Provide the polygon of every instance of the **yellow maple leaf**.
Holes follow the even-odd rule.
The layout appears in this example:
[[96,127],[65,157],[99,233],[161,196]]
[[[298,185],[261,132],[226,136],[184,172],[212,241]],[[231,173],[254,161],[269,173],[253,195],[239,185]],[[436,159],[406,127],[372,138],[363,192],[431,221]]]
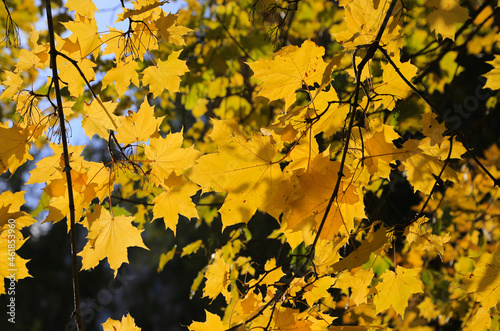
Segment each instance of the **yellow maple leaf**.
[[260,308],[265,304],[262,299],[262,294],[259,293],[257,294],[252,291],[248,291],[244,296],[235,302],[234,309],[230,310],[226,310],[226,317],[229,313],[230,315],[231,324],[237,324],[242,322],[246,320],[248,316],[252,316],[259,311]]
[[[399,99],[404,99],[413,91],[403,80],[390,63],[382,63],[382,68],[383,72],[382,77],[382,82],[375,86],[375,92],[378,94],[376,98],[377,100],[374,104],[377,109],[380,105],[384,105],[387,109],[392,110],[395,105],[395,101]],[[418,68],[409,62],[411,61],[401,63],[398,55],[391,58],[396,66],[405,77],[410,81],[416,75]]]
[[177,251],[177,246],[175,245],[166,253],[162,253],[160,257],[159,264],[157,270],[158,273],[162,271],[163,270],[165,265],[174,258],[175,254]]
[[[49,143],[49,147],[54,151],[54,155],[46,157],[40,160],[36,164],[36,168],[30,171],[30,177],[26,184],[43,183],[49,183],[53,180],[57,179],[61,179],[64,177],[62,173],[59,168],[62,166],[63,155],[62,146],[53,143]],[[71,146],[69,152],[70,156],[72,155],[81,155],[83,150],[84,146]],[[70,161],[72,158],[70,157]]]
[[382,250],[384,246],[388,243],[388,238],[386,233],[387,229],[382,225],[377,231],[373,232],[372,233],[373,227],[370,231],[366,238],[359,247],[358,247],[344,259],[332,265],[332,268],[336,271],[341,271],[345,269],[352,269],[358,267],[362,265],[369,260],[372,253],[376,254]]
[[448,242],[452,238],[447,233],[442,236],[437,235],[430,233],[428,233],[423,224],[427,223],[430,220],[426,217],[421,217],[405,229],[404,235],[405,235],[408,243],[410,244],[414,242],[422,244],[424,250],[436,250],[442,259],[444,252],[444,244]]
[[353,273],[349,271],[345,271],[339,276],[337,281],[334,286],[334,287],[342,289],[351,288],[352,293],[351,297],[354,302],[358,305],[363,303],[367,304],[367,298],[370,289],[368,288],[373,278],[374,274],[371,269],[358,270]]
[[[431,145],[431,138],[427,137],[421,140],[417,140],[411,139],[405,142],[401,151],[396,156],[402,163],[405,169],[406,173],[408,179],[415,189],[427,194],[431,192],[433,186],[436,180],[434,176],[439,174],[443,168],[444,162],[448,155],[450,147],[450,143],[447,139],[441,144]],[[462,144],[454,139],[453,144],[453,149],[450,158],[460,158],[466,151]],[[458,182],[457,172],[449,167],[446,167],[441,177],[443,181],[448,180]]]
[[425,125],[422,131],[424,135],[431,138],[430,144],[433,145],[442,143],[444,139],[444,132],[446,131],[446,127],[444,122],[440,123],[437,120],[437,115],[431,112],[425,113],[421,115],[420,123]]
[[328,64],[323,61],[324,48],[307,39],[300,47],[294,46],[287,46],[275,53],[273,60],[260,60],[253,63],[249,64],[254,73],[253,77],[263,81],[264,85],[257,95],[268,98],[271,101],[284,98],[285,102],[285,113],[295,100],[295,91],[300,88],[305,84],[309,86],[322,83],[324,73],[327,68]]
[[24,129],[15,124],[9,128],[7,124],[0,124],[0,146],[3,146],[0,150],[0,173],[3,173],[9,169],[11,174],[14,174],[17,168],[23,164],[28,160],[32,160],[33,158],[29,152],[30,145],[29,141],[30,133],[27,129]]
[[100,50],[100,46],[102,43],[98,29],[96,20],[91,18],[85,17],[81,17],[80,20],[65,22],[67,23],[61,23],[69,30],[74,33],[69,37],[74,42],[78,42],[80,49],[81,58],[85,58],[87,55],[92,54],[96,57]]
[[[317,229],[322,220],[333,191],[334,191],[340,168],[340,162],[336,161],[330,161],[328,157],[325,162],[312,162],[309,172],[299,175],[299,189],[302,193],[299,198],[289,202],[291,210],[289,214],[283,216],[283,220],[287,222],[287,227],[295,231],[301,230],[305,223],[312,222],[313,228]],[[359,194],[357,185],[351,184],[351,179],[341,181],[337,196],[327,216],[325,226],[320,234],[320,238],[327,239],[331,239],[338,234],[339,230],[343,233],[350,233],[354,223],[354,218],[361,218],[365,216],[364,209],[364,204]],[[344,175],[349,178],[349,170],[344,170]],[[316,157],[314,161],[324,159]]]
[[93,18],[96,10],[97,12],[98,10],[92,0],[68,0],[65,5],[68,9],[70,11],[76,11],[77,14],[91,18]]
[[0,294],[5,293],[4,283],[4,279],[10,281],[16,281],[30,276],[26,264],[29,260],[23,259],[18,255],[17,250],[24,244],[26,240],[20,230],[36,222],[30,215],[20,210],[21,206],[25,203],[24,196],[25,192],[14,192],[6,191],[0,194]]
[[149,104],[147,98],[145,98],[138,111],[126,117],[120,117],[119,121],[121,125],[118,127],[116,137],[119,142],[125,144],[129,144],[148,141],[154,134],[158,132],[158,128],[163,120],[163,117],[155,118],[154,113],[154,107]]
[[109,28],[108,34],[103,34],[102,39],[106,46],[103,52],[103,55],[107,55],[114,54],[117,59],[124,55],[127,50],[127,44],[124,39],[126,38],[123,31],[115,28]]
[[[258,316],[252,324],[252,328],[256,329],[283,330],[308,331],[314,330],[312,327],[312,321],[308,319],[311,317],[308,311],[301,313],[300,310],[288,307],[284,307],[281,305],[277,305],[273,313],[265,313]],[[323,327],[318,327],[319,330],[324,329],[326,323],[321,326]]]
[[32,51],[29,51],[25,49],[21,49],[19,53],[19,60],[17,64],[16,65],[16,71],[20,72],[29,69],[37,67],[40,62],[40,58]]
[[114,109],[116,108],[118,104],[111,101],[102,103],[95,99],[89,104],[91,105],[85,104],[84,107],[84,118],[82,121],[82,125],[84,129],[87,136],[92,137],[95,133],[102,138],[107,140],[109,137],[109,130],[117,130],[118,117],[113,114]]
[[396,273],[390,270],[385,271],[380,277],[383,280],[376,286],[377,292],[373,300],[375,304],[377,314],[387,309],[392,306],[399,315],[403,316],[411,294],[423,292],[423,285],[418,275],[420,268],[409,269],[398,266],[396,268]]
[[204,191],[228,192],[220,211],[223,227],[243,222],[247,223],[258,209],[264,211],[271,202],[278,190],[278,184],[282,178],[282,174],[279,164],[273,163],[274,159],[279,152],[270,137],[255,135],[252,139],[247,141],[238,131],[226,131],[230,126],[223,124],[227,121],[215,121],[214,130],[210,136],[219,146],[218,153],[206,154],[199,159],[189,175],[190,179],[201,186]]
[[204,247],[203,245],[203,241],[200,239],[185,246],[182,250],[181,257],[195,253],[202,247]]
[[184,182],[181,176],[176,176],[173,173],[171,176],[177,177],[177,181],[176,185],[172,185],[164,190],[161,194],[155,197],[152,202],[154,204],[153,211],[153,219],[162,218],[166,228],[170,228],[175,236],[179,215],[183,215],[189,219],[198,217],[196,206],[191,199],[191,196],[195,195],[199,188],[196,184],[188,181]]
[[77,255],[82,256],[82,269],[90,269],[95,267],[102,259],[107,258],[109,265],[114,271],[115,277],[120,266],[124,263],[128,263],[127,248],[134,246],[148,249],[144,244],[140,234],[142,231],[133,226],[131,223],[135,217],[119,216],[114,217],[105,209],[99,204],[93,213],[87,215],[87,221],[90,225],[90,230],[88,236],[89,240],[83,250]]
[[109,85],[113,84],[115,87],[119,95],[124,95],[128,88],[131,83],[135,85],[135,86],[139,86],[139,80],[137,71],[140,67],[136,61],[132,59],[132,56],[129,56],[123,60],[116,63],[116,67],[110,69],[105,75],[102,81],[103,88]]
[[134,9],[125,8],[123,13],[119,14],[117,22],[119,22],[132,17],[136,20],[140,20],[143,18],[151,15],[150,11],[161,11],[161,6],[166,3],[168,3],[168,0],[160,1],[138,1],[140,0],[134,2]]
[[173,173],[177,175],[181,175],[183,171],[191,167],[201,154],[199,151],[195,150],[193,146],[186,148],[181,148],[183,141],[183,132],[169,134],[164,138],[151,138],[149,146],[145,146],[144,150],[145,156],[151,165],[152,168],[151,173],[153,177],[153,180],[161,184],[166,179]]
[[434,8],[434,11],[430,13],[427,18],[431,31],[434,31],[436,35],[440,33],[443,38],[449,38],[455,41],[456,25],[461,24],[465,22],[469,16],[466,9],[460,6],[458,0],[431,0],[426,2],[426,6]]
[[[69,91],[72,97],[79,97],[83,92],[85,90],[86,84],[83,78],[80,76],[80,72],[76,69],[75,65],[65,58],[58,56],[57,59],[57,66],[59,70],[59,77],[62,81],[66,83]],[[89,82],[93,80],[95,76],[95,73],[93,69],[96,65],[95,63],[90,60],[86,58],[80,59],[80,54],[78,53],[77,65],[81,70],[86,78]]]
[[[399,134],[394,130],[393,126],[385,125],[380,118],[375,118],[370,121],[368,125],[369,130],[362,129],[353,131],[353,145],[357,148],[354,151],[358,157],[364,157],[363,165],[367,167],[369,174],[375,174],[382,178],[389,178],[391,170],[390,164],[395,161],[394,154],[399,153],[399,151],[393,143],[394,140],[400,138]],[[362,146],[365,150],[361,153]],[[361,143],[361,139],[363,139],[363,143]]]
[[23,81],[19,73],[17,72],[13,72],[5,70],[6,79],[1,83],[7,87],[2,93],[0,96],[0,98],[11,98],[20,91]]
[[135,321],[131,315],[127,314],[126,316],[122,317],[121,321],[115,320],[109,318],[102,324],[103,330],[104,331],[139,331],[142,329],[135,325]]
[[[85,161],[83,157],[73,152],[82,150],[84,146],[70,146],[70,159],[72,183],[76,219],[80,219],[84,210],[89,208],[92,201],[96,198],[102,201],[109,193],[114,181],[114,175],[110,170],[101,163]],[[58,222],[69,214],[69,202],[66,178],[64,171],[64,165],[61,155],[62,152],[56,153],[60,159],[60,164],[57,170],[60,174],[57,179],[55,175],[47,184],[43,191],[51,198],[48,208],[49,213],[44,221]],[[67,218],[68,226],[68,232],[70,227],[69,218]],[[40,176],[43,174],[43,169],[41,169]],[[52,158],[56,158],[55,154]],[[88,229],[88,225],[84,224]]]
[[188,28],[183,26],[179,26],[175,24],[179,15],[171,14],[169,13],[166,17],[162,11],[159,17],[154,23],[159,33],[167,43],[172,43],[178,45],[185,45],[183,37],[185,35],[192,30]]
[[493,68],[485,74],[483,76],[487,79],[486,83],[483,88],[491,88],[492,90],[496,90],[500,89],[500,55],[496,55],[494,59],[491,61],[486,61],[493,66]]
[[329,289],[334,285],[336,281],[334,278],[327,276],[315,280],[313,284],[309,285],[305,288],[304,298],[309,306],[311,307],[317,302],[322,299],[327,295]]
[[204,322],[193,322],[188,326],[189,330],[194,331],[222,331],[226,330],[226,326],[218,315],[210,313],[209,311],[205,310],[206,316],[206,321]]
[[251,287],[255,286],[257,283],[262,284],[267,284],[271,285],[277,283],[285,274],[282,270],[282,268],[276,266],[276,259],[274,258],[269,259],[271,260],[266,261],[266,263],[264,267],[265,272],[264,276],[259,279],[253,279],[249,281],[247,285]]
[[184,61],[177,59],[181,51],[173,51],[166,61],[158,60],[158,63],[143,70],[143,85],[149,85],[150,92],[153,93],[153,97],[159,96],[165,89],[172,94],[179,91],[179,87],[181,80],[180,76],[189,70]]
[[25,212],[21,211],[21,207],[25,202],[24,197],[25,191],[17,192],[13,193],[9,191],[4,191],[0,196],[0,232],[7,231],[4,233],[12,236],[8,239],[18,240],[22,240],[24,237],[20,231],[22,229],[36,222],[36,220],[30,215]]
[[207,297],[213,300],[220,294],[223,294],[227,302],[229,302],[231,296],[228,290],[228,286],[230,285],[229,273],[230,267],[225,261],[222,255],[222,250],[215,251],[213,262],[209,265],[207,270],[205,274],[206,281],[204,289],[204,297]]
[[[9,233],[9,229],[6,229],[0,232],[0,281],[3,285],[5,279],[13,279],[16,281],[27,277],[31,277],[25,264],[30,260],[23,259],[18,255],[17,250],[22,247],[27,239],[22,238],[20,231],[17,235]],[[16,251],[12,257],[13,252],[12,247],[14,246],[14,251]]]
[[[345,7],[345,15],[343,18],[346,26],[346,30],[332,33],[338,42],[347,50],[353,50],[357,45],[368,44],[373,42],[379,30],[387,9],[390,4],[390,0],[379,1],[363,0],[351,0],[349,1],[340,1],[340,5]],[[398,50],[402,45],[402,38],[398,38],[400,34],[398,25],[402,10],[400,1],[398,1],[388,22],[387,28],[385,29],[381,39],[382,43],[387,45],[392,49]]]
[[492,316],[487,308],[483,307],[479,307],[473,314],[472,319],[468,319],[468,324],[462,329],[465,331],[486,331],[494,329],[492,326]]
[[484,308],[490,308],[496,305],[500,300],[500,248],[499,246],[493,255],[487,252],[482,253],[476,260],[476,266],[473,272],[468,275],[464,275],[463,280],[464,284],[460,287],[467,293],[473,293],[476,301],[480,302]]

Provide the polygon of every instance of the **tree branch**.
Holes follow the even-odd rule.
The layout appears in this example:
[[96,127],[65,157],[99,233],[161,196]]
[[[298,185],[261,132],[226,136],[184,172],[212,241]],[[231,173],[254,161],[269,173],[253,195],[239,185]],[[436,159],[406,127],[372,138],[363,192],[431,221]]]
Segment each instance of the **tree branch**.
[[69,159],[69,153],[62,99],[60,89],[56,58],[58,54],[55,45],[55,37],[50,0],[45,0],[50,43],[50,60],[52,71],[52,79],[56,96],[57,110],[61,132],[61,137],[63,148],[64,166],[65,164],[64,170],[66,177],[68,191],[68,195],[70,218],[71,246],[72,262],[73,289],[74,301],[74,310],[73,314],[76,322],[78,331],[83,331],[83,327],[81,315],[79,291],[78,266],[76,240],[76,228],[75,209],[72,182],[71,173],[71,167]]

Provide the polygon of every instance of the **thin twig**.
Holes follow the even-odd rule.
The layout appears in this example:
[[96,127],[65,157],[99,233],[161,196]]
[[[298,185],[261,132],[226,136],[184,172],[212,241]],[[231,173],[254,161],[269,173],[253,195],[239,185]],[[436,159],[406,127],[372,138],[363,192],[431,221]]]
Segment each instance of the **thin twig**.
[[253,61],[255,61],[248,53],[243,47],[233,36],[225,25],[224,23],[218,15],[216,15],[216,17],[219,22],[230,38],[236,45],[245,55],[248,58]]

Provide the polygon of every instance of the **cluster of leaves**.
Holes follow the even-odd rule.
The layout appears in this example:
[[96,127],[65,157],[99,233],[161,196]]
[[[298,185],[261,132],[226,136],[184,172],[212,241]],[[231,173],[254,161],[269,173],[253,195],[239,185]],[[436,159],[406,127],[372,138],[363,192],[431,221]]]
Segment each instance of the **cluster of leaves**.
[[[123,4],[117,20],[129,27],[124,31],[113,27],[105,32],[98,31],[95,13],[97,9],[91,0],[68,0],[64,7],[75,16],[54,29],[49,2],[47,6],[48,32],[24,27],[30,34],[27,48],[11,49],[12,70],[4,70],[1,97],[6,106],[0,130],[0,172],[12,175],[34,156],[33,148],[52,150],[52,155],[39,159],[25,184],[45,183],[38,210],[45,210],[44,222],[66,221],[73,236],[79,224],[88,234],[84,249],[77,253],[74,236],[74,284],[78,285],[78,268],[88,271],[105,259],[115,274],[128,259],[128,247],[148,249],[142,240],[151,221],[161,220],[175,235],[180,215],[200,224],[220,222],[229,239],[223,242],[202,236],[181,248],[181,258],[205,249],[211,261],[193,282],[192,290],[224,307],[219,312],[207,307],[205,322],[193,321],[189,330],[283,329],[320,330],[418,327],[459,321],[464,328],[498,328],[500,294],[499,195],[500,160],[498,147],[492,144],[480,159],[468,146],[468,137],[445,122],[446,112],[434,104],[430,94],[445,93],[463,69],[456,60],[459,52],[491,55],[500,39],[497,4],[491,1],[461,5],[456,0],[436,1],[365,0],[323,1],[191,1],[177,14],[167,13],[168,1],[136,0],[129,9]],[[17,249],[26,241],[20,231],[36,220],[22,209],[26,192],[0,194],[1,228],[0,275],[7,278],[10,260],[17,265],[16,281],[29,276],[24,258],[7,256],[8,219],[15,219]],[[420,199],[411,216],[399,216],[393,225],[381,218],[381,211],[398,182],[406,182]],[[99,161],[85,156],[84,147],[67,144],[67,123],[78,119],[86,135],[105,142],[108,154]],[[255,234],[247,225],[264,213],[275,219],[266,238],[279,249],[263,253],[253,249]],[[494,92],[499,88],[500,55],[493,59],[483,87],[493,91],[484,104],[490,112],[499,111]],[[103,329],[139,329],[129,314],[120,321],[108,320]],[[158,270],[175,257],[179,249],[175,246],[160,258]],[[75,313],[78,329],[83,329],[76,285]],[[374,201],[380,208],[369,208]]]

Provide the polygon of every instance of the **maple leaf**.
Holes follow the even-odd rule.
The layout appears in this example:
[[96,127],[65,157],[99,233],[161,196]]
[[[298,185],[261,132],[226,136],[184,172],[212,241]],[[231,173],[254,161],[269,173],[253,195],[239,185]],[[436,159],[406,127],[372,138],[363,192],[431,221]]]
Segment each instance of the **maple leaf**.
[[265,273],[265,274],[262,278],[258,279],[254,279],[250,281],[247,285],[251,287],[255,286],[257,283],[268,284],[274,284],[278,282],[285,274],[282,270],[282,268],[276,266],[276,259],[274,258],[269,259],[271,260],[266,261],[266,263],[264,267]]
[[[346,236],[338,236],[333,240],[318,239],[314,252],[314,264],[316,269],[318,273],[333,273],[332,265],[339,261],[341,258],[340,252],[341,248],[345,245],[348,239]],[[304,241],[306,236],[302,236]]]
[[[66,58],[59,56],[57,58],[57,66],[59,70],[59,77],[63,82],[67,83],[68,90],[73,97],[78,97],[82,94],[85,89],[86,84],[82,77],[81,79],[80,72],[76,68],[74,64]],[[86,78],[89,82],[93,80],[95,76],[95,73],[93,69],[96,65],[95,63],[90,60],[86,58],[82,59],[76,59],[78,66],[81,70]]]
[[[448,140],[444,141],[441,145],[436,144],[431,146],[431,138],[427,137],[421,140],[416,140],[410,139],[403,144],[403,152],[400,151],[396,156],[402,163],[406,171],[407,178],[416,190],[418,190],[426,194],[430,193],[436,180],[434,176],[439,174],[443,168],[444,162],[449,153],[450,145]],[[453,149],[450,158],[460,158],[466,151],[461,142],[453,141]],[[441,177],[443,181],[448,180],[458,182],[457,174],[453,169],[446,167]]]
[[[214,130],[210,136],[219,146],[218,153],[206,154],[199,159],[189,175],[190,179],[201,186],[205,191],[228,192],[220,211],[223,227],[243,222],[247,223],[258,209],[264,211],[271,202],[278,190],[278,184],[282,177],[282,173],[279,164],[273,163],[275,156],[279,153],[270,137],[256,135],[248,141],[241,135],[225,131],[229,127],[223,123],[227,121],[214,121]],[[228,120],[234,124],[234,120]]]
[[191,196],[195,195],[199,188],[196,184],[189,182],[185,182],[182,180],[182,176],[175,176],[175,174],[171,174],[169,180],[168,187],[159,195],[153,199],[152,203],[154,204],[153,211],[154,219],[163,218],[164,223],[166,228],[170,228],[175,236],[179,215],[183,215],[189,219],[198,217],[196,206],[191,199]]
[[156,134],[159,126],[163,120],[163,117],[155,118],[154,113],[154,106],[149,105],[147,98],[145,98],[139,109],[136,113],[131,113],[128,117],[119,117],[120,126],[118,127],[116,137],[119,142],[125,144],[129,144],[143,142],[149,141],[149,138]]
[[169,134],[164,138],[151,138],[149,146],[145,146],[144,150],[145,156],[149,161],[152,168],[151,172],[154,181],[162,183],[162,179],[168,178],[173,172],[177,175],[181,175],[183,171],[191,167],[194,163],[194,161],[200,157],[201,153],[192,146],[188,148],[181,148],[183,141],[183,132]]
[[179,91],[179,85],[181,81],[180,77],[189,70],[184,61],[177,59],[181,52],[182,51],[173,51],[166,61],[158,60],[158,63],[143,70],[143,85],[149,85],[150,92],[153,93],[153,97],[159,96],[165,89],[172,94]]
[[355,272],[351,272],[347,271],[343,272],[338,278],[337,282],[335,283],[334,287],[342,289],[345,288],[351,288],[352,293],[351,298],[358,306],[363,303],[367,303],[367,298],[370,289],[368,288],[370,285],[374,275],[373,271],[369,269],[362,269]]
[[13,193],[8,190],[0,194],[0,294],[5,293],[4,283],[4,279],[11,279],[16,281],[27,277],[31,277],[26,266],[27,260],[20,257],[17,252],[23,245],[28,238],[24,239],[22,232],[20,230],[36,222],[37,221],[27,213],[20,211],[21,206],[25,203],[24,196],[25,192],[19,192]]
[[195,253],[202,247],[204,247],[203,245],[203,241],[200,239],[185,246],[182,250],[181,257]]
[[[63,173],[59,170],[62,168],[63,152],[63,147],[54,143],[49,143],[49,146],[52,150],[54,154],[52,156],[48,156],[40,160],[36,164],[36,168],[30,172],[30,177],[26,184],[43,183],[49,183],[54,180],[64,178]],[[71,146],[69,150],[70,156],[75,155],[81,155],[83,150],[84,146]],[[76,159],[71,158],[72,162]]]
[[19,55],[19,60],[16,66],[16,70],[19,72],[25,71],[25,70],[37,67],[40,62],[40,58],[32,51],[29,51],[25,49],[21,49]]
[[379,277],[383,280],[376,286],[377,292],[373,300],[375,304],[377,313],[387,309],[392,306],[399,315],[403,316],[411,294],[423,292],[423,285],[418,276],[420,269],[409,269],[398,266],[396,268],[396,273],[390,270],[388,270]]
[[[9,191],[6,191],[0,194],[0,231],[7,230],[13,228],[8,224],[12,224],[9,220],[15,219],[15,229],[20,230],[25,227],[29,226],[37,221],[31,216],[25,212],[21,211],[21,206],[25,203],[24,196],[26,192],[22,191],[13,193]],[[22,234],[17,232],[16,238],[22,238]]]
[[319,301],[325,297],[325,293],[336,283],[336,279],[327,276],[316,280],[312,285],[308,285],[304,294],[304,298],[308,304],[311,308],[315,303]]
[[463,330],[466,331],[485,330],[483,331],[491,330],[492,322],[492,317],[488,311],[490,309],[483,307],[479,307],[473,316],[472,320],[466,326]]
[[[395,99],[405,99],[413,91],[403,80],[390,63],[382,63],[382,68],[383,72],[382,77],[382,82],[375,86],[375,91],[378,95],[377,96],[378,101],[374,103],[374,107],[377,108],[382,104],[390,110],[394,109],[395,103]],[[399,57],[391,57],[396,66],[409,82],[416,76],[418,68],[409,62],[401,63]]]
[[95,133],[102,138],[107,140],[109,136],[109,130],[117,130],[118,117],[113,114],[114,109],[116,108],[118,104],[110,101],[102,103],[99,99],[94,99],[89,105],[85,104],[84,109],[85,115],[82,121],[82,125],[84,129],[87,136],[92,137]]
[[492,90],[496,90],[500,89],[500,55],[495,55],[495,59],[491,61],[487,61],[487,63],[491,64],[493,67],[490,71],[483,75],[487,80],[486,83],[483,88],[491,88]]
[[6,79],[1,83],[6,86],[8,88],[4,90],[0,96],[0,98],[11,98],[16,94],[18,93],[22,85],[23,81],[19,73],[5,70]]
[[122,61],[117,61],[116,67],[112,68],[107,72],[102,81],[103,88],[114,83],[115,88],[119,95],[123,95],[127,91],[130,84],[134,84],[135,86],[139,86],[139,79],[137,71],[140,68],[137,62],[132,59],[132,56],[128,56]]
[[252,323],[252,327],[256,329],[267,329],[266,328],[273,330],[288,330],[305,331],[309,331],[313,330],[311,321],[306,318],[310,315],[306,312],[301,314],[299,310],[288,307],[284,307],[280,305],[276,307],[276,312],[270,316],[262,315],[255,319],[255,323]]
[[[353,0],[351,1],[340,1],[340,5],[345,7],[345,15],[343,19],[346,25],[346,30],[338,32],[333,34],[338,42],[342,43],[343,47],[348,50],[354,49],[356,45],[369,44],[373,42],[377,34],[386,11],[389,5],[390,1],[380,1],[374,2],[370,0]],[[402,10],[400,1],[398,2],[393,10],[393,13],[383,34],[381,40],[384,44],[388,44],[396,49],[401,48],[401,41],[398,23],[398,17]]]
[[219,316],[215,314],[210,313],[209,311],[205,310],[206,316],[206,321],[204,322],[193,322],[188,326],[189,330],[194,331],[222,331],[226,330],[226,327]]
[[27,130],[15,125],[9,128],[7,123],[6,125],[0,123],[0,146],[3,146],[0,150],[0,173],[3,173],[8,170],[13,175],[17,168],[23,164],[28,160],[32,160],[33,158],[29,152],[30,145],[29,140],[30,132]]
[[248,64],[254,73],[253,77],[263,81],[264,84],[258,95],[268,98],[271,101],[285,98],[285,113],[295,100],[295,90],[302,88],[303,84],[310,86],[322,83],[324,73],[327,68],[328,64],[323,61],[324,48],[316,45],[313,41],[307,40],[300,47],[294,46],[286,46],[274,54],[274,60],[261,60]]
[[436,118],[438,116],[431,112],[429,113],[425,113],[421,115],[420,123],[424,124],[424,127],[422,131],[424,135],[431,138],[430,144],[432,145],[439,144],[439,145],[443,142],[444,138],[444,133],[446,130],[445,122],[439,123]]
[[73,32],[73,35],[70,36],[73,42],[78,43],[80,47],[81,58],[85,58],[87,55],[92,54],[96,57],[100,50],[100,46],[102,43],[98,29],[96,20],[88,17],[83,17],[77,21],[73,21],[62,23],[67,29]]
[[166,253],[162,253],[160,257],[159,264],[157,270],[158,273],[161,272],[166,264],[167,263],[173,259],[177,251],[177,246],[175,245]]
[[133,226],[131,223],[135,217],[119,216],[113,216],[105,209],[102,206],[98,205],[93,213],[87,215],[87,221],[90,225],[90,230],[88,236],[89,240],[83,250],[77,255],[82,256],[82,269],[90,269],[95,267],[102,259],[107,258],[110,266],[114,271],[115,278],[120,266],[124,263],[128,263],[127,248],[134,246],[148,249],[144,244],[140,235],[142,231]]
[[430,13],[427,18],[431,31],[434,31],[436,35],[441,34],[443,38],[450,38],[451,40],[455,40],[456,26],[458,24],[464,23],[469,16],[466,9],[460,6],[457,0],[431,0],[426,2],[426,6],[434,8],[434,11]]
[[262,295],[259,293],[257,294],[252,291],[248,291],[245,296],[236,301],[234,308],[231,312],[231,322],[236,324],[245,321],[245,319],[253,313],[258,311],[263,305]]
[[125,8],[123,13],[119,14],[117,22],[119,22],[131,17],[138,16],[133,18],[138,21],[145,16],[149,16],[150,15],[149,11],[152,11],[158,8],[169,1],[165,0],[163,1],[155,1],[148,3],[148,1],[135,1],[133,10]]
[[214,255],[213,262],[209,265],[207,270],[205,274],[206,281],[204,289],[204,296],[205,296],[213,300],[220,294],[222,293],[226,300],[226,302],[229,302],[231,296],[228,290],[228,286],[230,285],[229,275],[230,265],[226,264],[226,262],[222,254],[222,250],[218,250]]
[[70,11],[76,11],[77,14],[91,18],[93,18],[96,10],[97,12],[98,10],[92,0],[68,0],[65,5],[68,9]]
[[430,221],[427,217],[421,217],[405,229],[404,235],[405,235],[408,243],[410,244],[414,242],[417,242],[422,244],[424,250],[436,250],[439,254],[442,259],[444,252],[444,244],[448,242],[451,238],[449,234],[446,234],[443,236],[436,235],[431,233],[427,233],[423,224],[424,224]]
[[[345,125],[345,121],[349,113],[350,109],[349,105],[345,104],[337,107],[335,104],[327,105],[331,102],[336,100],[336,92],[332,91],[328,93],[324,92],[319,94],[314,100],[314,107],[317,109],[312,117],[316,117],[316,115],[319,111],[323,112],[328,106],[328,111],[321,116],[316,123],[314,128],[315,132],[319,132],[323,131],[326,136],[330,136],[343,129]],[[310,115],[305,117],[311,117]]]
[[473,293],[475,297],[475,300],[481,303],[483,307],[490,308],[496,305],[500,300],[500,248],[499,246],[493,255],[487,252],[482,253],[476,260],[476,265],[474,270],[471,274],[463,276],[463,285],[460,287],[467,293]]
[[358,247],[344,259],[332,265],[332,268],[336,271],[341,271],[345,269],[352,269],[358,267],[362,265],[369,260],[372,253],[377,254],[388,242],[387,234],[386,233],[387,229],[382,225],[377,231],[371,233],[372,229],[362,244]]
[[[30,260],[23,259],[16,252],[14,257],[11,255],[13,241],[14,243],[16,251],[21,248],[27,239],[23,239],[21,234],[14,235],[16,239],[12,239],[13,235],[9,233],[8,229],[4,229],[0,234],[0,282],[4,283],[5,278],[10,278],[14,272],[15,281],[26,278],[27,277],[31,277],[25,264]],[[0,294],[5,293],[3,290],[2,292],[0,287]]]
[[[71,155],[71,164],[72,168],[71,172],[73,193],[76,219],[80,219],[84,209],[88,209],[92,201],[96,198],[102,201],[104,197],[108,195],[113,184],[114,176],[108,168],[99,163],[85,161],[80,155]],[[61,163],[58,170],[61,174],[60,178],[52,179],[47,185],[44,190],[51,198],[48,208],[49,213],[44,221],[58,222],[70,213],[69,206],[69,202],[67,185],[63,170],[65,166]],[[70,229],[70,221],[67,217],[68,227],[68,232]],[[74,150],[71,145],[70,151]]]
[[[364,148],[363,153],[356,151],[356,155],[363,158],[363,165],[366,166],[370,174],[375,174],[380,177],[388,179],[392,168],[391,168],[390,164],[395,162],[394,154],[399,153],[399,151],[394,144],[393,141],[400,138],[399,134],[394,130],[393,126],[385,125],[380,118],[375,118],[370,121],[368,125],[369,131],[362,129],[353,131],[353,145],[360,150]],[[361,143],[361,139],[363,139],[363,143]]]
[[103,55],[107,55],[114,54],[117,59],[126,53],[127,49],[127,44],[125,41],[126,36],[124,34],[123,30],[119,30],[113,27],[109,29],[108,33],[103,35],[102,38],[106,46],[103,52]]
[[114,320],[110,318],[109,318],[102,324],[103,330],[104,331],[139,331],[142,329],[135,325],[135,321],[131,315],[127,314],[127,315],[123,316],[121,320],[122,321]]
[[154,22],[155,26],[160,34],[166,42],[170,42],[177,45],[185,45],[184,41],[183,36],[193,30],[183,26],[179,26],[175,24],[179,16],[174,14],[168,14],[166,17],[162,11],[159,18]]
[[[304,222],[311,222],[316,229],[319,227],[335,186],[340,168],[340,162],[336,161],[329,161],[329,158],[324,158],[326,162],[318,162],[319,166],[315,166],[315,161],[311,166],[309,172],[299,175],[300,190],[302,191],[300,198],[289,202],[291,209],[289,215],[284,215],[283,220],[286,221],[288,228],[296,231],[302,228]],[[359,197],[358,187],[353,184],[349,185],[350,179],[345,180],[347,181],[342,181],[336,198],[326,220],[326,226],[320,234],[320,237],[324,239],[332,239],[340,231],[344,233],[349,233],[353,226],[355,217],[361,218],[365,216],[364,211],[364,203]],[[349,179],[350,173],[347,169],[343,174]],[[317,157],[314,161],[321,159]]]

